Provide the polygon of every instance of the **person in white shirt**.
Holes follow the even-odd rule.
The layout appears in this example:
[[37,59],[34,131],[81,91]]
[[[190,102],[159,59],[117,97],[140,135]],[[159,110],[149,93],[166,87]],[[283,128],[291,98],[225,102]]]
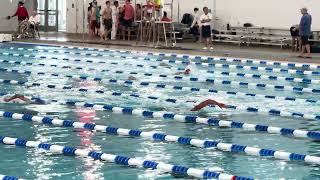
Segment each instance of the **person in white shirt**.
[[32,16],[30,16],[28,22],[29,20],[30,26],[30,28],[34,28],[34,26],[40,24],[40,17],[37,12],[37,11],[34,10],[32,13]]
[[[203,48],[204,50],[208,49],[209,45],[211,45],[211,28],[212,14],[209,13],[209,11],[208,7],[205,7],[203,8],[204,14],[200,16],[200,20],[202,27],[202,36],[204,43],[205,47]],[[210,47],[211,51],[213,48],[214,47]]]
[[194,8],[194,18],[192,23],[190,27],[190,33],[194,35],[193,36],[197,39],[197,37],[199,34],[200,31],[200,39],[199,39],[201,43],[201,26],[200,17],[201,15],[198,8]]
[[112,6],[112,27],[111,36],[111,40],[115,40],[116,38],[117,33],[119,24],[119,3],[118,1],[114,1],[114,6]]

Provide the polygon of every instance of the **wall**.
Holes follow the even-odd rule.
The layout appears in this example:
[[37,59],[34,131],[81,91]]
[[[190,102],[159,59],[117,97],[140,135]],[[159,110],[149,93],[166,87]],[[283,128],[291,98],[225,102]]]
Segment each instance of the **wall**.
[[298,24],[300,20],[301,15],[299,9],[303,7],[307,7],[309,9],[309,13],[313,16],[313,30],[320,30],[320,0],[255,0],[216,0],[216,14],[219,19],[217,24],[224,28],[226,23],[230,23],[234,25],[241,25],[244,23],[248,22],[252,23],[256,26],[278,28],[287,28],[294,24]]
[[[308,7],[310,13],[313,17],[313,30],[320,30],[320,9],[320,0],[173,0],[173,21],[181,21],[181,20],[184,13],[192,13],[194,7],[198,7],[201,11],[203,6],[208,6],[216,17],[214,24],[214,27],[218,29],[222,29],[226,28],[226,24],[229,23],[233,25],[241,25],[247,22],[253,23],[256,26],[276,28],[287,28],[294,24],[298,24],[301,16],[299,9],[302,7]],[[82,22],[82,13],[78,13],[77,19],[81,19],[81,22],[72,16],[75,13],[66,14],[68,18],[67,27],[78,22],[78,30],[81,29],[79,32],[83,32],[82,30],[83,25]],[[74,1],[80,1],[81,7],[78,8],[83,9],[81,2],[84,0],[68,0],[68,4]],[[132,0],[133,3],[145,2],[145,0]],[[67,32],[76,32],[73,28],[67,28]],[[105,0],[98,0],[99,4],[104,4]],[[86,0],[85,9],[90,1],[91,0]],[[169,6],[165,6],[166,11],[169,11],[170,7]],[[164,0],[164,4],[172,1],[170,0]],[[168,14],[171,15],[170,11]]]
[[[16,17],[10,20],[7,20],[6,17],[10,15],[10,16],[14,14],[18,4],[19,0],[0,0],[0,32],[10,32],[16,30],[18,22]],[[26,0],[25,5],[28,10],[29,14],[30,15],[33,8],[33,1],[29,0]]]

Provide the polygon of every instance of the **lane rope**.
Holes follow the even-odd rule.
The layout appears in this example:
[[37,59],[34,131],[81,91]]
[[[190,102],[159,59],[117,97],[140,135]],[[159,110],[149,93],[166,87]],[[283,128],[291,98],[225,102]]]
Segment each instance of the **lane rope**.
[[[242,73],[236,73],[224,71],[220,71],[216,70],[215,71],[211,70],[198,70],[202,73],[214,74],[226,76],[230,76],[243,78],[262,79],[260,80],[283,81],[294,82],[306,84],[320,84],[320,80],[304,78],[299,78],[289,77],[270,75],[272,76],[258,74]],[[15,64],[32,65],[51,66],[58,67],[58,65],[52,64],[52,65],[41,63],[35,64],[34,62],[33,64],[25,61],[20,61],[6,60],[0,59],[0,63]],[[91,60],[85,60],[84,62],[90,63],[93,64],[104,64],[108,65],[125,64],[124,62],[109,62],[103,61],[95,62]],[[147,67],[154,68],[152,69],[156,69],[160,66],[150,65],[136,64],[136,67],[140,68]],[[77,59],[65,58],[60,58],[65,61],[81,62],[82,60]],[[183,71],[186,69],[184,68],[180,68],[166,67],[166,69],[173,69],[179,71]],[[79,69],[79,65],[77,68]]]
[[14,176],[12,176],[4,175],[0,174],[0,180],[25,180]]
[[[178,54],[155,53],[149,52],[145,52],[141,51],[140,53],[145,53],[143,54],[151,56],[150,55],[163,57],[176,58],[190,59],[195,60],[202,60],[224,62],[234,63],[251,64],[264,65],[275,66],[279,66],[291,68],[303,68],[316,69],[320,69],[320,66],[315,64],[307,63],[288,62],[284,62],[268,60],[243,59],[239,58],[223,57],[215,57],[197,56]],[[76,51],[77,55],[84,55],[89,56],[90,54],[94,56],[101,56],[100,52],[114,52],[119,53],[136,54],[139,52],[135,51],[113,50],[102,49],[90,48],[71,48],[62,46],[62,48],[67,49],[73,49],[93,51],[98,51],[99,53],[96,54],[94,53],[86,53],[82,54],[77,52]],[[56,53],[57,50],[46,50],[42,49],[26,48],[20,48],[10,47],[10,50],[15,50],[13,49],[30,51],[43,52]],[[68,53],[68,51],[64,51],[63,53]],[[70,54],[74,52],[69,52]],[[64,50],[59,50],[62,51]]]
[[[283,100],[290,101],[305,102],[312,103],[316,103],[319,101],[315,99],[301,99],[294,97],[280,97],[271,95],[267,95],[252,93],[246,93],[238,92],[226,91],[211,89],[213,91],[210,93],[221,93],[231,95],[235,95],[245,97],[245,96],[254,97],[259,97],[268,99]],[[16,61],[0,60],[0,62],[3,62],[13,64],[17,64],[30,66],[34,65],[43,66],[56,67],[59,65],[54,64],[50,65],[42,63],[36,64],[31,63],[22,61]],[[0,68],[0,71],[4,71],[16,73],[27,74],[32,74],[32,72],[30,71],[18,70],[11,70],[4,68]],[[74,78],[78,78],[82,79],[87,80],[101,81],[101,78],[90,78],[87,76],[81,76],[76,75],[72,76],[66,76],[64,77]],[[95,71],[95,69],[93,68],[85,68],[78,66],[74,67],[68,66],[61,66],[61,68],[66,69],[71,69],[82,70],[82,69],[90,71]],[[125,71],[121,71],[115,70],[114,73],[121,74]],[[56,73],[52,73],[49,75],[54,76],[62,76]],[[163,77],[164,78],[168,77],[168,76],[164,74],[160,74],[159,77]],[[108,72],[111,70],[107,69],[103,69],[105,70],[101,70],[101,72]],[[144,73],[144,76],[152,76],[152,74],[148,73]],[[132,75],[139,74],[135,72],[134,72],[129,73]],[[137,65],[137,67],[143,67],[143,65]],[[43,75],[43,73],[36,73],[39,75]],[[118,63],[113,63],[114,66]]]
[[33,97],[31,100],[34,102],[49,103],[57,103],[62,105],[73,106],[79,106],[87,108],[92,108],[96,110],[100,110],[118,114],[133,115],[149,118],[161,118],[165,120],[174,120],[178,122],[187,123],[198,124],[202,124],[224,128],[230,128],[241,129],[245,131],[260,132],[262,133],[275,134],[286,136],[291,136],[299,138],[308,138],[318,140],[320,139],[320,132],[303,130],[288,128],[273,127],[271,126],[255,124],[250,124],[241,122],[220,120],[216,118],[203,118],[196,116],[190,115],[186,115],[174,114],[170,112],[163,111],[159,112],[128,107],[116,107],[112,105],[108,104],[97,104],[89,102],[84,102],[69,100],[63,101],[65,100],[49,100],[41,98],[37,98]]
[[33,116],[28,114],[23,114],[8,112],[4,112],[0,111],[0,117],[3,117],[16,120],[21,120],[31,122],[70,128],[71,127],[75,129],[86,129],[92,131],[96,131],[105,133],[110,135],[119,136],[140,137],[144,138],[148,141],[150,140],[171,143],[177,143],[181,145],[185,145],[197,147],[215,151],[217,149],[221,151],[236,153],[241,153],[247,155],[253,156],[272,157],[276,159],[284,160],[289,161],[299,161],[314,164],[320,164],[320,157],[281,151],[267,149],[263,149],[256,147],[252,147],[245,145],[234,144],[221,142],[212,140],[208,140],[196,139],[188,137],[182,137],[171,135],[166,134],[159,132],[152,132],[137,130],[114,127],[102,125],[98,125],[93,123],[86,123],[78,122],[70,120],[66,120],[55,118],[37,116]]
[[[252,89],[266,90],[269,89],[287,91],[298,93],[304,92],[305,93],[320,93],[320,89],[307,88],[291,86],[277,85],[261,83],[252,83],[235,81],[225,80],[210,79],[202,78],[192,77],[174,76],[173,74],[175,80],[187,80],[193,82],[203,82],[207,83],[220,85],[225,86],[239,87],[243,88]],[[81,70],[96,71],[101,73],[103,72],[110,71],[107,69],[101,70],[97,70],[93,68],[84,68],[80,66],[74,66],[76,67],[70,66],[61,65],[55,64],[51,64],[39,63],[35,65],[41,66],[45,66],[57,68],[68,69],[77,70]],[[0,63],[21,64],[25,64],[29,66],[33,65],[33,63],[30,63],[23,61],[24,63],[20,61],[14,61],[0,60]],[[153,74],[147,73],[142,74],[145,76],[154,76]],[[135,72],[130,72],[127,74],[131,74]],[[169,75],[165,75],[166,79]],[[124,71],[117,71],[120,72],[124,73]],[[136,65],[138,66],[142,66],[143,68],[143,65]],[[116,65],[116,62],[112,64]]]
[[[149,57],[143,58],[141,57],[137,59],[142,59],[152,61],[157,61],[176,64],[189,64],[200,65],[205,67],[224,68],[226,69],[241,70],[264,71],[268,73],[283,73],[287,74],[304,75],[311,75],[318,76],[320,75],[320,71],[310,71],[304,70],[288,69],[274,68],[268,67],[248,66],[239,65],[219,64],[208,63],[196,62],[185,61],[169,60],[164,60],[157,58],[147,58]],[[23,57],[46,59],[48,57],[41,55],[29,55],[12,53],[2,52],[4,53],[0,53],[1,54],[6,56]],[[105,55],[105,57],[114,57],[128,59],[134,59],[133,57],[129,57],[121,56],[122,55],[115,56]],[[65,58],[61,58],[53,57],[53,59],[63,59]]]
[[[221,93],[231,95],[235,95],[243,97],[259,97],[269,99],[281,100],[290,101],[304,102],[311,103],[316,103],[320,101],[316,99],[301,99],[294,97],[282,97],[271,95],[267,95],[252,93],[246,93],[229,91],[225,91],[221,90],[211,89],[213,91],[209,93]],[[22,61],[16,61],[0,60],[0,62],[3,62],[13,64],[17,64],[30,66],[34,65],[43,66],[55,67],[60,66],[55,64],[50,65],[42,63],[36,64],[31,63]],[[74,78],[79,78],[85,80],[101,81],[101,78],[95,77],[97,78],[91,78],[87,76],[70,75],[70,76],[66,75],[65,77]],[[9,72],[24,74],[31,74],[34,73],[30,71],[18,70],[11,70],[4,68],[0,68],[0,71],[4,71]],[[84,68],[80,66],[73,67],[71,66],[61,66],[61,68],[66,69],[84,70],[91,71],[95,71],[95,69],[93,68]],[[113,73],[120,74],[121,74],[125,72],[121,70],[114,70]],[[53,76],[57,76],[55,77],[62,76],[57,73],[52,73],[49,75]],[[166,78],[169,76],[164,74],[160,74],[159,77],[162,78]],[[110,70],[108,69],[104,69],[100,71],[103,72],[110,72]],[[152,76],[152,74],[150,73],[144,73],[144,76]],[[135,72],[131,72],[130,75],[134,75],[139,74]],[[39,75],[44,75],[44,73],[36,73]],[[143,67],[143,65],[137,65],[137,67]],[[113,63],[113,65],[117,65],[117,63]],[[195,89],[194,90],[196,91],[196,87],[194,87]],[[201,90],[199,91],[205,91],[203,90],[199,89]]]
[[[230,105],[229,109],[237,110],[236,109],[252,113],[256,113],[267,114],[275,116],[288,117],[298,118],[302,118],[312,120],[320,120],[320,115],[312,114],[307,114],[299,112],[289,112],[276,109],[267,109],[267,110],[255,107],[242,107]],[[66,91],[67,90],[76,90],[80,92],[92,92],[100,94],[108,94],[108,92],[103,90],[93,90],[85,88],[74,88],[71,86],[57,85],[47,84],[49,85],[44,85],[39,83],[35,83],[24,81],[8,80],[0,79],[0,83],[6,84],[17,85],[21,85],[29,87],[42,87],[50,89],[57,89]],[[120,82],[119,80],[115,80],[112,79],[108,80],[110,83],[114,83],[116,84]],[[130,82],[134,83],[131,81],[125,81],[122,83],[127,84]],[[121,96],[121,93],[116,93],[117,95],[115,96]],[[143,81],[140,85],[144,86]],[[150,97],[147,99],[151,99],[155,97]],[[174,99],[172,99],[168,101],[174,101]],[[136,96],[138,95],[134,95],[132,96]]]
[[203,170],[177,165],[173,165],[160,162],[153,161],[147,160],[140,160],[143,158],[132,158],[124,156],[117,155],[104,153],[102,152],[92,151],[85,149],[77,149],[73,147],[56,145],[56,144],[43,143],[39,141],[31,141],[23,139],[10,137],[0,136],[0,142],[5,145],[14,145],[20,147],[40,149],[49,152],[56,154],[60,154],[68,156],[74,156],[87,157],[96,160],[104,161],[106,162],[138,168],[153,169],[157,169],[166,172],[179,175],[186,176],[191,176],[196,178],[207,179],[232,180],[254,180],[251,178],[243,177],[231,175],[225,173],[221,173],[207,170]]

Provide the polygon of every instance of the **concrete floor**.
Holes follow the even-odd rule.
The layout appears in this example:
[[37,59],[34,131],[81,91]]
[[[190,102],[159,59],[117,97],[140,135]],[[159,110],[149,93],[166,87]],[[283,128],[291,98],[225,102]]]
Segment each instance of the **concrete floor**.
[[175,48],[154,48],[151,46],[146,46],[146,44],[138,43],[135,41],[121,41],[123,40],[111,41],[111,40],[102,42],[99,38],[93,39],[89,39],[87,34],[69,34],[58,32],[60,33],[41,33],[41,37],[40,40],[24,39],[16,40],[19,42],[25,42],[40,43],[53,44],[92,47],[93,45],[97,47],[118,49],[131,50],[151,50],[156,52],[188,54],[209,56],[230,57],[242,58],[255,59],[272,60],[292,62],[311,63],[320,64],[320,53],[314,54],[312,59],[302,58],[297,57],[298,53],[294,53],[289,49],[282,49],[279,47],[250,47],[244,46],[240,47],[235,45],[223,44],[214,44],[214,51],[202,50],[203,45],[199,43],[190,42],[178,43]]

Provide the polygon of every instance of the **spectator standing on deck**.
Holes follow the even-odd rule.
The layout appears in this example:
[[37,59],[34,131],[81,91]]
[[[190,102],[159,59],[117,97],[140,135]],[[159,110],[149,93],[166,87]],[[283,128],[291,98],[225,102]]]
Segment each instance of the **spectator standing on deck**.
[[91,16],[92,12],[91,14],[93,4],[92,6],[92,2],[90,3],[89,4],[87,12],[87,26],[89,27],[87,27],[89,30],[90,32],[90,26]]
[[110,1],[106,1],[106,6],[102,12],[102,20],[104,27],[104,31],[102,35],[101,36],[102,39],[105,40],[106,40],[110,33],[112,29],[113,22],[112,21],[112,10]]
[[141,4],[136,4],[135,11],[135,20],[137,21],[141,21],[142,19],[143,14]]
[[123,26],[122,30],[123,40],[125,40],[125,36],[126,36],[125,32],[128,31],[128,39],[130,39],[131,33],[130,29],[129,31],[128,29],[132,27],[132,24],[134,20],[134,9],[132,5],[131,4],[130,0],[126,0],[124,7],[123,5],[124,15],[123,22],[122,26]]
[[[200,16],[200,20],[202,27],[202,36],[204,43],[205,47],[202,49],[206,50],[210,47],[208,46],[211,45],[211,28],[212,15],[209,11],[208,7],[205,7],[203,8],[204,14]],[[213,50],[213,47],[211,46],[210,49]]]
[[97,6],[96,11],[96,31],[97,35],[101,35],[99,31],[101,24],[101,19],[100,21],[101,15],[101,6]]
[[200,17],[201,15],[198,8],[194,8],[194,18],[192,23],[190,27],[190,33],[193,34],[196,39],[199,34],[200,34],[200,38],[199,39],[201,43],[201,24]]
[[309,39],[312,33],[311,30],[312,19],[311,15],[308,14],[308,12],[307,8],[302,8],[301,11],[302,17],[299,26],[299,33],[301,40],[302,45],[301,54],[300,53],[299,57],[309,58],[312,58],[311,55]]
[[[24,3],[23,1],[19,1],[17,10],[16,10],[15,14],[10,17],[14,17],[17,16],[18,18],[19,25],[22,21],[23,21],[29,18],[29,15],[26,8],[24,7]],[[8,18],[10,18],[9,16]]]
[[116,38],[117,33],[119,24],[119,3],[118,1],[114,1],[114,4],[112,8],[112,25],[111,40],[115,40]]
[[90,12],[90,23],[89,27],[90,25],[89,32],[90,38],[94,37],[95,36],[95,32],[97,23],[97,15],[96,17],[97,9],[97,3],[95,0],[92,4],[92,6]]

